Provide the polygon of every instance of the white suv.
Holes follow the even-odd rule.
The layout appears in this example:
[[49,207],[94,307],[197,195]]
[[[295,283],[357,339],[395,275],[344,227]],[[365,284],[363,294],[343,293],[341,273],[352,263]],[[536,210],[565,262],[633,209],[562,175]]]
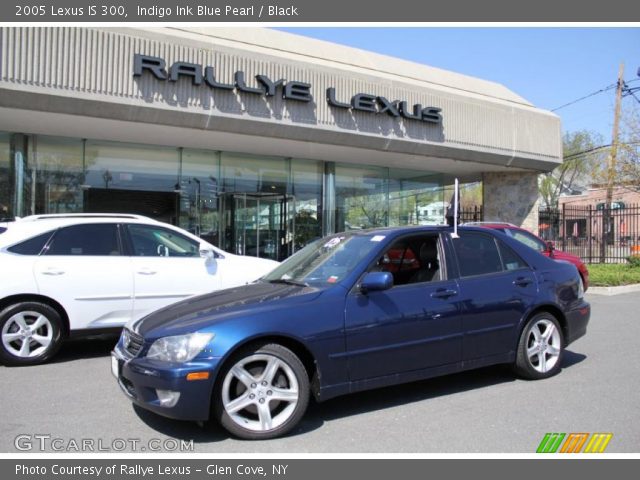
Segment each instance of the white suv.
[[189,296],[245,284],[257,279],[279,264],[270,260],[229,254],[179,228],[138,215],[74,214],[70,215],[39,215],[27,217],[8,224],[7,230],[0,234],[0,269],[2,276],[0,287],[0,361],[7,365],[31,365],[47,361],[56,353],[63,339],[72,334],[91,334],[121,327],[130,320]]

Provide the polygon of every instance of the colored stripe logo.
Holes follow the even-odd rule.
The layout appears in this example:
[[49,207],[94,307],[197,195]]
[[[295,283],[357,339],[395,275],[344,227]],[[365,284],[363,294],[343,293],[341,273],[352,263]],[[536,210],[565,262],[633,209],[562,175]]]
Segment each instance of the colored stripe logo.
[[[613,435],[612,433],[568,433],[546,433],[538,447],[535,453],[603,453],[607,447]],[[587,446],[582,450],[585,445]]]

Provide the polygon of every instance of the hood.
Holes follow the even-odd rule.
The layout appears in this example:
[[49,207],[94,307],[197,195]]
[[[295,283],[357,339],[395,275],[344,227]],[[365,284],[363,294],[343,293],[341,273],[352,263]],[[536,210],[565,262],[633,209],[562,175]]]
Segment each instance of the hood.
[[582,263],[581,258],[573,254],[559,250],[554,250],[552,259],[568,261],[577,265],[577,264]]
[[168,306],[154,312],[128,325],[131,330],[144,336],[153,338],[158,337],[196,331],[221,321],[245,315],[254,316],[262,311],[278,308],[286,308],[315,299],[322,291],[312,287],[304,287],[282,284],[275,284],[264,282],[259,282],[248,285],[214,292],[190,298]]

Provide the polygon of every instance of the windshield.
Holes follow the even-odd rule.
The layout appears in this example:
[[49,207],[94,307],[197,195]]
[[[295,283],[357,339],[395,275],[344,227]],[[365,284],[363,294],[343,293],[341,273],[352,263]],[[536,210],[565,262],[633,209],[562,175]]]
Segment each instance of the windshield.
[[352,235],[344,233],[318,240],[308,245],[285,261],[277,268],[261,279],[273,283],[286,283],[327,287],[340,282],[352,271],[369,252],[375,248],[384,237],[363,235]]

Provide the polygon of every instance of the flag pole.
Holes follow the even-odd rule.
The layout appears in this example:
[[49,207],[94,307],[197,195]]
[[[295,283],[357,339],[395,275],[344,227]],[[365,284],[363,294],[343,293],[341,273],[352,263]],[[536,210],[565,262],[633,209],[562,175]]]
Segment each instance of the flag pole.
[[454,224],[454,231],[452,235],[453,238],[459,238],[457,231],[458,227],[458,220],[459,198],[459,182],[457,178],[455,178],[454,183],[454,220],[453,218]]

